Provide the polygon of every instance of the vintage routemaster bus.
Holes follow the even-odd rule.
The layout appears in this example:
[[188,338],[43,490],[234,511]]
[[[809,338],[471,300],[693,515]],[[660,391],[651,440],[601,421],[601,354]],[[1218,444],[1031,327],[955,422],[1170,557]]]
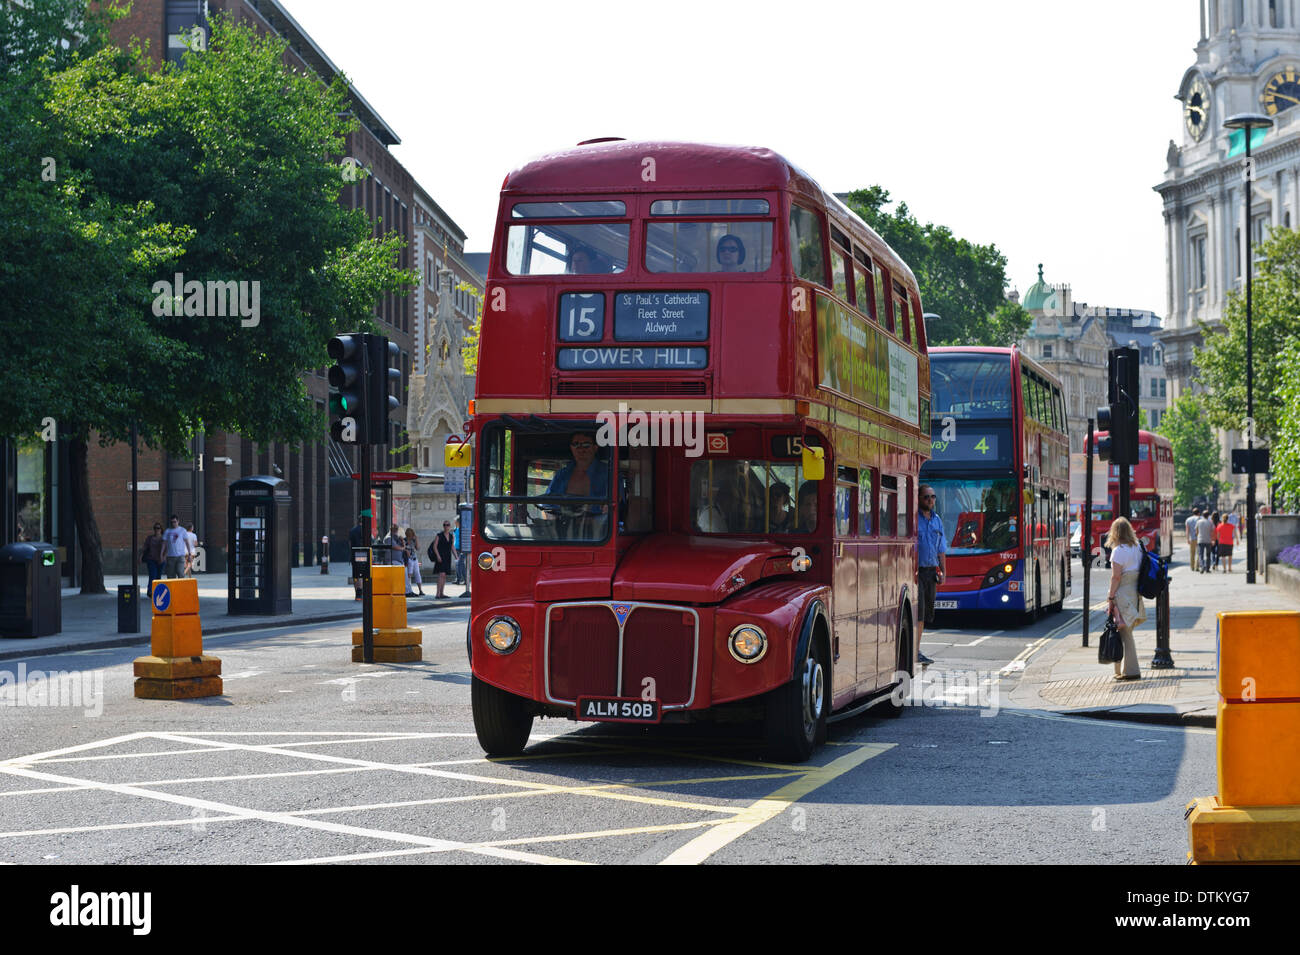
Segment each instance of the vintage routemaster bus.
[[949,534],[945,578],[936,595],[936,609],[1017,611],[1031,617],[1060,610],[1071,582],[1069,543],[1069,446],[1061,382],[1015,347],[1009,348],[936,348],[930,351],[932,459],[923,466],[921,480],[934,488],[937,498],[936,510]]
[[[1172,554],[1174,529],[1173,504],[1175,489],[1175,472],[1171,440],[1166,436],[1140,429],[1138,441],[1139,461],[1130,468],[1130,521],[1139,540],[1148,549],[1166,556]],[[1102,553],[1101,544],[1108,532],[1118,503],[1119,491],[1118,465],[1109,464],[1108,500],[1094,502],[1092,528],[1094,554]],[[1094,432],[1094,442],[1108,435],[1107,431]],[[1085,451],[1092,451],[1085,436]],[[1099,461],[1094,463],[1095,467],[1108,466]]]
[[472,428],[476,477],[473,590],[469,636],[474,726],[488,754],[521,752],[536,716],[646,723],[728,718],[761,720],[772,757],[805,760],[824,737],[828,719],[885,702],[915,669],[915,477],[929,450],[929,378],[921,306],[913,273],[860,218],[791,163],[768,149],[657,142],[597,141],[541,157],[506,176],[486,287]]

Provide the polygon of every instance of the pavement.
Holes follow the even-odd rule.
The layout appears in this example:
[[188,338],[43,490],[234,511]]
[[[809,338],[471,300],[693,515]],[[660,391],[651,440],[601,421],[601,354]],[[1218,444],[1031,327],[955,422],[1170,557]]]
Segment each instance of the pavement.
[[1027,656],[1020,682],[1010,694],[1011,705],[1073,715],[1179,725],[1215,726],[1217,706],[1217,655],[1218,613],[1233,611],[1300,610],[1300,601],[1285,591],[1264,582],[1262,567],[1256,572],[1256,584],[1246,584],[1244,548],[1238,548],[1232,574],[1191,572],[1187,544],[1177,542],[1170,568],[1170,653],[1175,667],[1155,670],[1151,665],[1156,646],[1154,601],[1147,600],[1147,621],[1134,631],[1142,673],[1141,680],[1115,682],[1112,665],[1097,663],[1097,641],[1106,621],[1106,597],[1110,571],[1099,564],[1092,569],[1089,646],[1082,646],[1081,565],[1075,564],[1073,600],[1066,603],[1066,620],[1048,633],[1040,651]]
[[[348,583],[349,566],[342,564],[331,566],[329,574],[321,574],[319,566],[291,569],[291,613],[275,615],[231,615],[227,613],[227,575],[223,573],[197,573],[201,622],[204,635],[277,627],[289,627],[353,619],[360,625],[361,603],[355,600],[353,587]],[[62,632],[39,638],[0,637],[0,660],[77,650],[150,644],[151,608],[147,598],[140,597],[140,633],[119,633],[117,626],[117,585],[131,585],[131,576],[105,576],[106,595],[82,595],[79,588],[65,588],[62,593]],[[464,587],[448,583],[444,591],[452,599],[435,600],[436,579],[424,582],[425,597],[414,597],[407,600],[408,615],[453,606],[468,606],[469,600]],[[139,577],[142,596],[147,582],[147,575]]]

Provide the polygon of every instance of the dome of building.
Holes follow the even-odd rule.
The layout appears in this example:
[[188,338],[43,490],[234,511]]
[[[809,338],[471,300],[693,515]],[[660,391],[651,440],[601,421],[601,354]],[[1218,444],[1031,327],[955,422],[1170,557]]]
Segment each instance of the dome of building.
[[1040,262],[1038,269],[1038,279],[1025,293],[1022,305],[1027,311],[1044,310],[1049,303],[1054,301],[1056,290],[1044,282],[1043,276],[1043,266]]

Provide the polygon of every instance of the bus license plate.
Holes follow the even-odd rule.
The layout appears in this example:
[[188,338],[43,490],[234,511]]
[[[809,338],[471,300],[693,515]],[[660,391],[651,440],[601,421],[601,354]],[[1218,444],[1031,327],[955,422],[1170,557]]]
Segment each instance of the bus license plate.
[[598,698],[586,697],[578,699],[575,718],[579,720],[642,723],[658,723],[660,719],[660,709],[658,700],[649,700],[622,698]]
[[952,609],[957,609],[957,600],[935,600],[934,604],[935,610]]

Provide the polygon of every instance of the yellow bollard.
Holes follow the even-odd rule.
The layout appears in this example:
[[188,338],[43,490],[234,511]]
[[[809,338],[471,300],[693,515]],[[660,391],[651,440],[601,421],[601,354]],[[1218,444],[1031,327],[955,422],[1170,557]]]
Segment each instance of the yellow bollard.
[[134,696],[144,699],[192,699],[223,694],[220,659],[203,655],[201,627],[196,579],[188,578],[155,580],[149,596],[153,611],[151,625],[151,655],[134,660]]
[[1300,862],[1300,750],[1295,741],[1300,738],[1300,611],[1224,612],[1218,615],[1219,638],[1217,736],[1218,796],[1196,799],[1187,809],[1191,861],[1198,864],[1243,862],[1264,863]]
[[[403,566],[372,566],[372,593],[373,657],[375,662],[393,663],[421,661],[422,657],[422,630],[407,627],[406,586],[406,571]],[[352,662],[363,662],[362,629],[352,631]]]

